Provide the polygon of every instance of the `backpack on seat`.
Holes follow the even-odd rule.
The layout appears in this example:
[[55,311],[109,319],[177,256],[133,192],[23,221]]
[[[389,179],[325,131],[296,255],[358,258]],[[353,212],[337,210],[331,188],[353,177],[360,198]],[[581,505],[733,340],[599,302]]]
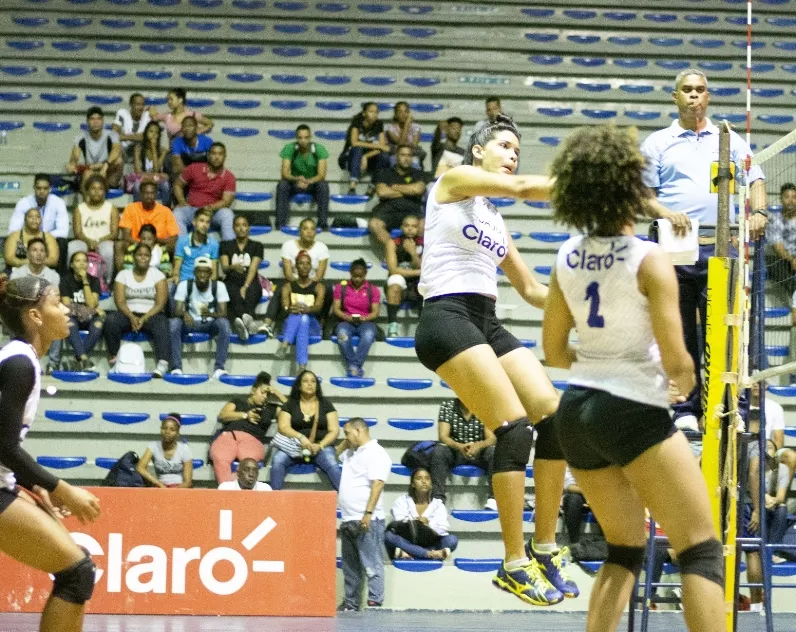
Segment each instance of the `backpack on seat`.
[[401,459],[401,464],[413,471],[419,468],[429,469],[431,462],[431,455],[438,442],[436,441],[427,440],[415,443],[407,449]]
[[103,482],[105,486],[120,487],[144,487],[144,482],[143,477],[139,474],[136,468],[139,461],[138,455],[132,451],[128,451],[113,465]]
[[87,273],[95,278],[97,278],[100,284],[100,289],[102,293],[108,292],[109,289],[105,279],[107,271],[105,261],[97,252],[89,251],[85,253],[87,257]]
[[144,355],[142,348],[138,344],[130,342],[123,342],[120,347],[115,365],[110,370],[110,372],[119,373],[126,373],[139,374],[146,373]]

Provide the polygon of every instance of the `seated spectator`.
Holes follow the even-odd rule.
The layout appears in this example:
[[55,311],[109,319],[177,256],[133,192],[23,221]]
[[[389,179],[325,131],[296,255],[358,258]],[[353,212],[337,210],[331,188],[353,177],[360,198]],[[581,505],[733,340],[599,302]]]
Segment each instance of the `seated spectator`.
[[[89,355],[102,336],[105,313],[99,308],[100,284],[98,279],[88,274],[88,260],[85,252],[73,252],[70,258],[70,272],[61,277],[60,282],[61,301],[69,310],[70,327],[69,338],[77,364],[76,369],[85,371],[94,370],[94,364]],[[88,334],[84,340],[80,334],[81,329],[87,330]]]
[[142,182],[140,189],[141,201],[132,203],[126,206],[119,221],[119,237],[115,248],[116,254],[115,258],[116,268],[122,269],[124,257],[129,247],[140,241],[140,231],[144,225],[152,225],[156,231],[156,243],[170,253],[174,253],[179,230],[172,211],[167,207],[157,202],[157,185],[153,182]]
[[[313,218],[306,218],[300,222],[298,238],[286,241],[281,248],[281,257],[283,278],[275,282],[274,297],[280,299],[285,282],[295,281],[298,277],[294,264],[299,253],[306,252],[311,258],[310,277],[317,282],[323,282],[329,264],[329,251],[327,246],[316,239],[317,233],[317,224]],[[268,305],[263,330],[271,337],[275,336],[273,327],[279,316],[282,304],[280,300],[272,298]],[[329,305],[331,305],[331,292],[329,292]]]
[[348,129],[344,149],[338,159],[338,163],[341,169],[349,169],[350,176],[349,194],[356,194],[356,187],[364,170],[372,174],[382,169],[389,167],[389,147],[386,141],[383,124],[378,118],[379,114],[378,105],[372,101],[364,104],[361,112],[353,117]]
[[144,180],[155,182],[158,187],[158,200],[167,205],[171,203],[171,186],[167,167],[168,149],[161,142],[162,131],[158,122],[150,121],[144,129],[144,138],[142,142],[135,145],[134,152],[134,173],[125,179],[133,186],[126,186],[127,192],[133,194],[134,201],[140,201],[141,197],[140,190],[141,184]]
[[[33,276],[41,278],[60,288],[60,277],[58,273],[47,265],[48,257],[48,244],[42,237],[32,237],[27,243],[26,262],[22,265],[13,268],[10,276],[11,280],[27,276]],[[46,368],[46,374],[50,375],[53,371],[58,369],[60,364],[62,341],[58,339],[51,344],[48,354],[49,358]],[[30,213],[38,213],[38,209],[31,209]]]
[[457,548],[459,538],[449,533],[448,513],[442,501],[438,498],[433,498],[431,494],[432,485],[429,472],[423,468],[418,468],[411,473],[409,491],[398,497],[393,504],[391,512],[393,521],[386,527],[385,542],[390,559],[430,559],[445,560]]
[[58,196],[53,194],[49,175],[42,173],[34,175],[34,193],[24,197],[18,201],[10,218],[8,228],[9,235],[24,228],[26,212],[32,208],[38,209],[41,219],[39,230],[53,237],[58,245],[58,252],[65,252],[70,226],[69,215],[64,201]]
[[119,136],[124,165],[133,165],[135,147],[143,141],[145,128],[150,121],[150,115],[146,108],[145,99],[141,93],[133,93],[129,99],[129,108],[120,108],[116,113],[111,129]]
[[218,490],[243,490],[266,491],[271,491],[272,488],[266,483],[258,481],[260,467],[257,461],[252,458],[244,458],[239,462],[236,479],[220,483]]
[[[216,263],[219,258],[219,244],[215,237],[208,234],[212,215],[211,211],[204,209],[199,209],[193,217],[194,230],[189,234],[181,235],[177,241],[172,274],[172,281],[175,286],[181,281],[185,281],[194,278],[194,264],[198,258],[205,257]],[[217,280],[217,267],[214,263],[211,278]]]
[[74,239],[69,242],[67,255],[70,261],[74,252],[90,252],[98,254],[103,259],[105,269],[103,276],[105,283],[110,285],[113,278],[115,240],[118,234],[119,220],[119,211],[111,202],[106,199],[107,191],[107,184],[101,176],[92,176],[85,182],[85,201],[77,205],[73,213],[72,220]]
[[235,332],[242,341],[246,341],[259,330],[254,318],[255,312],[262,296],[262,287],[259,281],[258,270],[264,255],[263,244],[249,238],[250,224],[246,215],[237,215],[234,222],[235,240],[222,242],[219,249],[221,270],[225,276],[224,281],[230,296],[228,308],[228,317]]
[[287,143],[280,153],[281,161],[281,179],[277,186],[276,197],[276,228],[279,229],[288,224],[291,197],[299,193],[305,193],[311,195],[315,201],[317,208],[318,226],[323,230],[328,230],[329,185],[326,181],[328,152],[322,144],[313,142],[310,127],[304,124],[297,126],[295,142]]
[[485,99],[485,110],[486,118],[479,121],[475,124],[469,135],[471,137],[478,133],[482,129],[495,122],[497,116],[503,113],[500,97],[492,96]]
[[420,221],[416,215],[407,215],[401,224],[401,234],[387,242],[385,246],[385,257],[388,273],[386,297],[387,303],[388,327],[387,337],[393,337],[398,336],[398,314],[401,305],[405,300],[422,306],[422,298],[418,292],[423,246],[423,237],[420,230]]
[[432,161],[431,166],[431,173],[438,178],[452,168],[463,164],[466,149],[458,145],[463,129],[463,121],[458,117],[452,117],[444,121],[440,121],[435,130],[431,148]]
[[325,288],[323,284],[315,281],[309,276],[312,264],[310,256],[302,250],[297,257],[295,263],[298,276],[297,280],[283,284],[281,299],[283,310],[288,313],[283,330],[283,339],[277,351],[277,357],[284,357],[287,353],[289,346],[295,345],[299,373],[305,371],[308,360],[309,336],[320,336],[322,331],[320,322],[318,318],[324,302]]
[[[162,272],[167,278],[171,278],[172,268],[171,258],[167,249],[158,244],[156,236],[156,230],[154,226],[150,224],[146,224],[141,227],[139,232],[140,242],[149,246],[151,250],[151,259],[150,263],[151,267],[156,268]],[[138,242],[132,242],[125,253],[123,267],[125,269],[132,269],[135,263],[134,252]]]
[[412,167],[422,170],[426,153],[420,146],[421,126],[412,119],[409,103],[400,101],[395,104],[392,121],[386,125],[384,129],[391,155],[391,164],[395,165],[398,146],[406,145],[412,148],[413,152]]
[[213,464],[216,480],[222,483],[234,480],[231,466],[234,460],[239,460],[239,471],[243,461],[249,458],[257,463],[265,460],[265,444],[271,440],[266,436],[273,421],[287,399],[281,392],[270,385],[271,377],[268,373],[263,371],[258,374],[248,395],[236,395],[225,404],[218,415],[218,421],[222,426],[220,431],[211,444],[209,454]]
[[80,190],[84,193],[84,186],[89,177],[95,175],[103,176],[109,187],[120,187],[123,171],[123,165],[120,141],[118,133],[104,129],[104,112],[99,106],[92,106],[87,111],[86,117],[88,129],[76,137],[69,162],[66,168],[68,173],[78,174],[81,179]]
[[485,508],[496,511],[497,507],[492,489],[493,462],[496,439],[494,433],[483,425],[479,419],[457,398],[442,402],[438,415],[438,434],[439,442],[432,451],[430,470],[432,482],[432,493],[434,498],[439,498],[444,504],[446,500],[446,483],[450,470],[457,466],[465,464],[478,466],[484,470],[487,476],[488,498]]
[[222,281],[211,280],[215,266],[208,257],[198,257],[194,264],[194,279],[182,281],[178,285],[174,296],[175,308],[170,323],[172,374],[182,375],[182,345],[183,335],[192,332],[208,333],[215,339],[216,347],[214,370],[212,377],[215,381],[227,373],[225,369],[231,332],[226,309],[229,298],[226,287]]
[[[233,227],[234,214],[230,208],[235,200],[236,184],[235,176],[225,167],[226,149],[224,144],[215,142],[209,150],[207,163],[194,163],[185,168],[174,184],[174,197],[178,206],[174,211],[181,236],[186,234],[196,212],[201,208],[210,212],[213,226],[221,232],[221,240],[230,240],[235,238]],[[189,187],[187,199],[185,195],[185,186]]]
[[423,198],[426,188],[423,172],[411,166],[412,150],[410,146],[400,146],[397,151],[396,166],[377,172],[374,178],[379,204],[374,208],[369,224],[370,233],[385,247],[391,239],[390,231],[401,227],[404,218],[410,215],[423,218],[424,210]]
[[171,171],[172,179],[176,179],[188,165],[196,163],[207,163],[208,153],[213,143],[211,136],[198,133],[198,124],[195,117],[190,115],[183,118],[181,125],[181,135],[174,139],[171,149]]
[[796,183],[784,183],[780,190],[781,212],[773,212],[769,214],[769,220],[766,227],[767,249],[766,256],[767,278],[767,288],[775,292],[783,303],[788,304],[796,289]]
[[57,268],[59,263],[59,247],[54,237],[50,234],[43,231],[41,227],[42,223],[42,217],[38,208],[32,207],[24,214],[24,223],[20,229],[10,233],[5,242],[4,251],[5,264],[9,268],[15,268],[26,265],[28,258],[28,245],[32,239],[39,239],[45,244],[46,254],[44,265],[53,268]]
[[[171,413],[161,421],[161,439],[150,443],[137,464],[137,471],[150,486],[161,488],[192,488],[193,464],[191,450],[187,444],[180,439],[181,416],[176,413]],[[152,460],[155,476],[151,474],[148,467]]]
[[337,446],[336,451],[342,463],[342,473],[338,498],[342,522],[340,529],[345,598],[338,611],[356,611],[360,609],[363,575],[367,577],[368,588],[367,607],[380,607],[384,599],[384,562],[385,513],[383,503],[383,489],[391,471],[392,463],[388,452],[369,436],[369,427],[362,418],[351,418],[344,426],[345,439]]
[[311,463],[322,470],[335,490],[339,490],[340,474],[333,446],[339,434],[339,418],[334,405],[324,397],[317,375],[304,369],[295,379],[289,396],[277,416],[278,431],[271,443],[275,448],[271,465],[271,487],[275,490],[281,490],[289,467],[295,463]]
[[[789,472],[789,480],[793,479],[796,468],[796,451],[791,448],[784,447],[785,416],[783,407],[771,397],[765,397],[766,439],[773,442],[776,448],[776,456],[779,462],[787,467]],[[750,388],[750,408],[747,423],[748,432],[759,433],[760,425],[759,392],[760,386],[756,381]],[[747,454],[751,475],[757,478],[759,470],[759,447],[757,441],[753,441],[748,444]]]
[[[374,322],[379,316],[380,306],[380,293],[378,288],[366,280],[367,268],[366,262],[360,258],[351,263],[349,280],[338,283],[334,288],[333,314],[340,321],[335,329],[340,350],[346,363],[348,375],[352,377],[364,375],[363,367],[370,347],[376,339],[377,328]],[[353,336],[358,336],[359,340],[355,347]]]
[[107,314],[104,330],[104,338],[111,367],[115,364],[122,338],[126,333],[143,331],[151,336],[157,361],[153,377],[161,378],[168,370],[170,349],[169,342],[169,326],[164,311],[168,302],[168,291],[165,277],[158,269],[150,267],[151,248],[143,243],[139,243],[134,250],[135,266],[130,270],[122,270],[116,275],[113,293],[116,310]]
[[152,120],[164,123],[164,124],[171,146],[176,138],[180,135],[182,122],[185,117],[191,116],[196,119],[198,126],[198,132],[202,134],[207,134],[213,129],[213,121],[207,116],[193,110],[188,109],[186,105],[187,95],[187,91],[182,88],[176,88],[171,90],[167,94],[167,105],[170,112],[160,113],[153,107],[149,107],[149,114]]

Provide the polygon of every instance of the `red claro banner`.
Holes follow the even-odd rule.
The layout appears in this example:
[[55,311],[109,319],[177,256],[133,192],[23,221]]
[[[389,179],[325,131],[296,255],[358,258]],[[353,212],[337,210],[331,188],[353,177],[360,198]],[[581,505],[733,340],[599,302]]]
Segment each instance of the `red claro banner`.
[[[100,499],[103,515],[95,524],[82,525],[72,517],[65,522],[76,542],[89,550],[97,566],[95,590],[86,612],[108,614],[163,614],[289,616],[334,616],[336,592],[336,494],[332,492],[278,492],[97,488],[91,489]],[[47,574],[26,567],[0,553],[0,612],[41,612],[53,583]]]

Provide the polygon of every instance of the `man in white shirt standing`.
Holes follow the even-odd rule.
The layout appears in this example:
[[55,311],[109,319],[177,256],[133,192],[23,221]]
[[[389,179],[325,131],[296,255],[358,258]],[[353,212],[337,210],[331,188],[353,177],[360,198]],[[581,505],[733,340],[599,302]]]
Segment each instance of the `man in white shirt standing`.
[[337,611],[346,612],[359,610],[363,576],[363,570],[367,577],[368,589],[367,607],[380,607],[384,599],[384,544],[385,514],[383,504],[383,488],[392,468],[392,461],[385,449],[369,436],[369,427],[362,418],[354,417],[344,425],[345,440],[337,446],[337,452],[342,464],[342,474],[338,498],[342,519],[340,531],[342,543],[342,566],[345,588],[345,598]]
[[239,462],[237,472],[237,480],[222,482],[217,489],[221,490],[243,490],[266,491],[272,491],[272,488],[266,483],[258,481],[260,468],[258,462],[252,458],[244,458]]

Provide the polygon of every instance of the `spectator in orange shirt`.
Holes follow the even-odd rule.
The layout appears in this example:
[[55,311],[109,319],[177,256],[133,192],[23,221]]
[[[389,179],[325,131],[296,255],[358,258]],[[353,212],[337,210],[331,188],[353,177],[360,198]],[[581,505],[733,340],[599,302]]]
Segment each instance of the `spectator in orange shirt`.
[[151,181],[143,181],[140,188],[141,201],[129,204],[124,210],[119,222],[120,236],[115,245],[115,263],[117,271],[123,268],[124,256],[131,243],[139,241],[139,233],[142,226],[150,224],[156,228],[156,242],[169,251],[173,255],[179,229],[173,213],[169,208],[157,202],[158,185]]

